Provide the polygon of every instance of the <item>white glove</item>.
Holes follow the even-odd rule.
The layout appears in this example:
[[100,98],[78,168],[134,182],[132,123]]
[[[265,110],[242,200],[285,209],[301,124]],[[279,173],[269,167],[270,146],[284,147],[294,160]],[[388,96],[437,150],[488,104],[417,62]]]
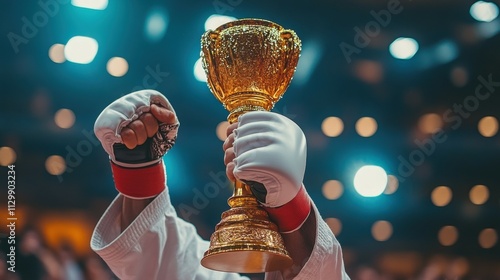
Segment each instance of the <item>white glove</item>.
[[167,109],[175,114],[174,109],[166,98],[159,92],[152,90],[143,90],[128,94],[118,99],[105,108],[96,120],[94,127],[94,132],[111,159],[116,188],[124,195],[134,198],[145,198],[155,196],[165,188],[165,180],[164,169],[161,158],[173,145],[176,139],[179,123],[176,117],[174,122],[169,124],[163,123],[158,124],[158,131],[144,143],[129,150],[123,143],[121,135],[122,129],[137,119],[143,114],[150,112],[151,104],[155,104]]
[[94,132],[105,150],[110,156],[111,160],[117,164],[124,167],[136,168],[150,165],[160,161],[162,156],[172,147],[175,142],[179,125],[178,119],[175,124],[161,124],[158,132],[144,148],[150,150],[145,153],[143,159],[134,157],[132,153],[121,158],[118,154],[124,147],[121,145],[114,145],[123,143],[120,134],[123,128],[143,114],[150,111],[150,105],[155,104],[159,105],[175,113],[174,109],[166,98],[160,92],[153,90],[142,90],[131,93],[120,98],[109,105],[103,110],[97,119],[94,126]]
[[[304,223],[310,212],[310,199],[302,183],[306,164],[306,139],[301,129],[293,122],[284,116],[271,112],[260,111],[247,113],[239,117],[238,126],[234,131],[234,141],[233,145],[234,155],[234,168],[233,173],[236,178],[250,185],[252,191],[279,227],[282,232],[289,232],[297,230]],[[233,141],[231,136],[228,141]],[[231,146],[226,143],[225,147]]]

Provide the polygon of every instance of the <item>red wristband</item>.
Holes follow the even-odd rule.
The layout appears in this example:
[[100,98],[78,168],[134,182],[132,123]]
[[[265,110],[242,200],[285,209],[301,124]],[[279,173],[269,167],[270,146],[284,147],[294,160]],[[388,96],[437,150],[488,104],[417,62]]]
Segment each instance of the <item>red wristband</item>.
[[165,189],[166,177],[163,162],[161,161],[158,163],[147,167],[139,168],[128,168],[122,167],[111,162],[112,171],[116,189],[125,196],[138,199],[151,198],[161,193]]
[[277,225],[280,231],[284,233],[289,232],[297,230],[305,221],[309,215],[311,210],[311,204],[309,196],[305,190],[303,184],[296,196],[289,202],[279,207],[274,208],[268,207],[263,207],[268,213],[270,217]]

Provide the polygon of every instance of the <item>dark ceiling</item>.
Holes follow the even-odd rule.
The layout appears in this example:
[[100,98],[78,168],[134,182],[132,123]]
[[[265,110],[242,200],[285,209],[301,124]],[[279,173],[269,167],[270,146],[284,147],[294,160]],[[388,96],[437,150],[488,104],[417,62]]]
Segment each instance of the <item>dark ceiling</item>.
[[[343,245],[359,262],[370,261],[384,252],[413,251],[422,255],[445,254],[500,264],[500,245],[485,250],[478,245],[478,233],[486,227],[500,232],[500,136],[482,137],[476,126],[485,115],[500,118],[500,68],[500,36],[495,33],[486,36],[480,31],[500,24],[498,20],[482,25],[470,16],[469,9],[474,1],[318,1],[226,1],[236,5],[227,7],[224,14],[240,18],[264,18],[296,31],[305,46],[314,45],[317,62],[303,78],[294,80],[275,110],[293,119],[304,131],[308,140],[308,161],[305,184],[324,217],[335,217],[342,221],[343,226],[338,238]],[[195,193],[214,180],[209,174],[224,171],[222,145],[215,133],[216,127],[228,114],[211,94],[205,84],[195,80],[192,67],[199,56],[201,35],[206,18],[217,12],[215,1],[111,1],[105,11],[84,10],[62,3],[59,11],[15,52],[7,37],[8,32],[21,34],[24,16],[29,19],[41,9],[36,2],[6,1],[0,12],[1,32],[4,36],[1,45],[0,146],[11,146],[16,152],[18,204],[34,212],[82,210],[95,220],[115,194],[107,157],[101,147],[90,143],[85,131],[91,132],[97,115],[110,102],[142,85],[149,68],[156,68],[166,73],[154,87],[168,97],[178,113],[181,124],[177,145],[165,158],[173,204],[193,206]],[[408,159],[418,147],[414,140],[432,139],[418,131],[419,117],[430,112],[444,117],[455,105],[477,106],[469,114],[453,121],[444,119],[443,132],[447,139],[437,145],[409,175],[401,167],[401,158]],[[352,180],[355,170],[365,164],[377,164],[401,180],[396,194],[364,199],[354,191]],[[99,42],[99,50],[93,62],[85,65],[68,62],[57,64],[48,59],[48,49],[55,43],[65,43],[74,35],[91,36]],[[391,20],[370,38],[368,43],[346,59],[340,46],[343,42],[355,46],[356,27],[363,29],[374,20],[373,14],[387,8],[397,4],[402,12],[391,15]],[[190,217],[204,237],[208,237],[223,210],[231,190],[225,188],[199,213]],[[169,25],[164,38],[154,44],[144,38],[144,21],[148,12],[155,7],[164,7],[169,13]],[[389,43],[401,36],[416,38],[420,45],[418,53],[411,60],[397,60],[388,51]],[[371,236],[370,227],[378,219],[392,222],[394,233],[387,242],[377,242]],[[326,137],[321,130],[321,122],[328,116],[339,116],[344,122],[344,132],[336,138]],[[113,56],[126,57],[130,71],[118,79],[106,73],[106,61]],[[44,165],[49,155],[60,155],[69,160],[66,172],[59,176],[48,175]],[[359,137],[354,128],[356,121],[363,116],[374,117],[379,129],[373,137]],[[442,185],[449,186],[453,192],[451,203],[444,207],[435,207],[430,200],[432,189]],[[436,233],[445,225],[454,225],[460,233],[457,243],[447,248],[439,244]],[[53,122],[54,113],[61,108],[71,109],[76,115],[76,124],[69,129],[58,128]],[[336,200],[327,200],[322,193],[322,184],[332,178],[344,184],[344,195]],[[486,185],[491,193],[485,205],[473,205],[468,198],[470,189],[477,184]],[[476,104],[468,105],[483,77],[495,81],[490,89],[492,95]],[[442,42],[451,42],[455,47],[433,55]],[[372,67],[360,74],[368,62]],[[457,70],[464,75],[455,78]]]

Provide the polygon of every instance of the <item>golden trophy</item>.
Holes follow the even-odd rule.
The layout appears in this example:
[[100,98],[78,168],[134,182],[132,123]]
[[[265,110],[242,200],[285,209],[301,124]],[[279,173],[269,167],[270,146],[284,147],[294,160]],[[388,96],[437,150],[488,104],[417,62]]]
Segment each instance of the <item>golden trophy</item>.
[[[201,39],[201,53],[203,66],[207,75],[207,83],[211,91],[229,112],[228,123],[237,122],[239,115],[251,111],[265,110],[269,111],[285,92],[293,76],[300,55],[301,43],[294,31],[285,29],[279,25],[269,21],[257,19],[242,19],[225,24],[212,31],[205,32]],[[248,186],[240,181],[236,181],[233,196],[228,199],[228,203],[231,208],[222,214],[222,218],[211,237],[209,250],[205,252],[200,264],[210,269],[229,272],[256,273],[279,270],[291,266],[292,262],[276,225],[270,221],[267,212],[261,207]]]

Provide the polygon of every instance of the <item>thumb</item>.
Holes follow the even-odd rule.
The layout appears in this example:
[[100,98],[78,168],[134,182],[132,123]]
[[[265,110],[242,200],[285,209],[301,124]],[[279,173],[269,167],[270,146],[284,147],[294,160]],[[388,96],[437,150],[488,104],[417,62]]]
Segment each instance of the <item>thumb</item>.
[[152,103],[151,108],[151,112],[152,114],[160,123],[173,124],[177,122],[175,113],[167,109]]

